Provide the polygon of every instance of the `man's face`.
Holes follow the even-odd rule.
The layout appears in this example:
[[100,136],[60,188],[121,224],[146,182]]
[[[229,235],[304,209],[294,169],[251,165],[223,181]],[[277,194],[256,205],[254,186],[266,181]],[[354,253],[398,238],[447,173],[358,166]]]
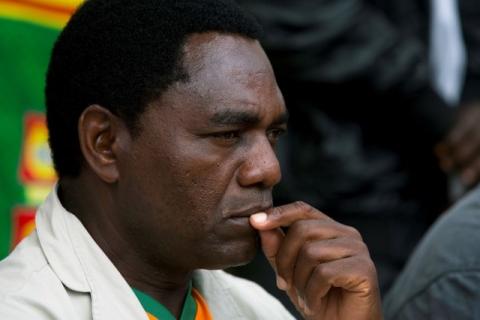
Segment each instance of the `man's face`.
[[274,150],[278,138],[286,129],[286,110],[269,62],[258,42],[238,36],[213,33],[191,35],[185,45],[183,63],[190,77],[189,81],[173,84],[139,119],[140,134],[130,140],[119,162],[120,171],[118,209],[121,214],[120,218],[143,258],[181,270],[191,270],[199,268],[222,268],[247,262],[253,257],[256,249],[256,233],[249,224],[248,216],[272,206],[272,188],[281,178],[280,168]]

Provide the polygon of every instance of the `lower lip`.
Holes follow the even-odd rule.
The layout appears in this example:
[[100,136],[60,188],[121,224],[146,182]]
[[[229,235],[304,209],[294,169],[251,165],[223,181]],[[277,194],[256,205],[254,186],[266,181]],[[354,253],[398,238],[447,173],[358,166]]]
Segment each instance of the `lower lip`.
[[250,226],[249,217],[231,217],[226,220],[227,221],[230,223],[243,225],[247,225]]
[[251,225],[249,221],[249,217],[232,217],[225,220],[225,223],[234,229],[234,231],[243,232],[253,233],[256,231],[255,230]]

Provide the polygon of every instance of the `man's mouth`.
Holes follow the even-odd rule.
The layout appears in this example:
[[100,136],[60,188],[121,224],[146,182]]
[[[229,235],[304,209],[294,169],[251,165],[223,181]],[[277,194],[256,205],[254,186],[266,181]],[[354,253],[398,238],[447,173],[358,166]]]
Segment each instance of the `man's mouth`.
[[236,219],[247,218],[247,219],[252,215],[259,212],[264,212],[273,207],[271,202],[267,203],[259,204],[243,208],[227,211],[224,215],[224,217],[228,219]]

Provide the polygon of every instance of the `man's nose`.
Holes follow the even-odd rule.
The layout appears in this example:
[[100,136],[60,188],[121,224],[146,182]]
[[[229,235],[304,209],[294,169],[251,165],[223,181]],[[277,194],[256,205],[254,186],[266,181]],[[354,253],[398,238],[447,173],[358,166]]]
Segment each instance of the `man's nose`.
[[237,177],[238,182],[242,187],[260,186],[264,188],[271,188],[281,181],[281,170],[279,162],[274,149],[270,143],[267,137],[261,137],[256,143],[252,145],[249,151],[245,154],[245,158],[239,169]]

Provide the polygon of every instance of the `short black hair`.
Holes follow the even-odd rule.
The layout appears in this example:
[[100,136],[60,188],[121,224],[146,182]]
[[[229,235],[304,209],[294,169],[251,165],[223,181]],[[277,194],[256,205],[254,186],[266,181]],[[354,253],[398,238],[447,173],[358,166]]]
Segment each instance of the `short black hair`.
[[182,50],[187,36],[191,34],[211,31],[223,33],[236,34],[253,39],[259,39],[262,32],[261,28],[254,18],[242,10],[233,2],[226,0],[87,0],[75,13],[59,36],[54,46],[47,74],[46,89],[47,122],[49,131],[49,141],[52,152],[54,165],[59,177],[70,176],[75,177],[80,173],[83,157],[80,149],[77,128],[79,116],[89,105],[99,104],[124,120],[130,130],[134,132],[138,118],[148,104],[159,97],[174,81],[188,81],[188,75],[182,67]]

